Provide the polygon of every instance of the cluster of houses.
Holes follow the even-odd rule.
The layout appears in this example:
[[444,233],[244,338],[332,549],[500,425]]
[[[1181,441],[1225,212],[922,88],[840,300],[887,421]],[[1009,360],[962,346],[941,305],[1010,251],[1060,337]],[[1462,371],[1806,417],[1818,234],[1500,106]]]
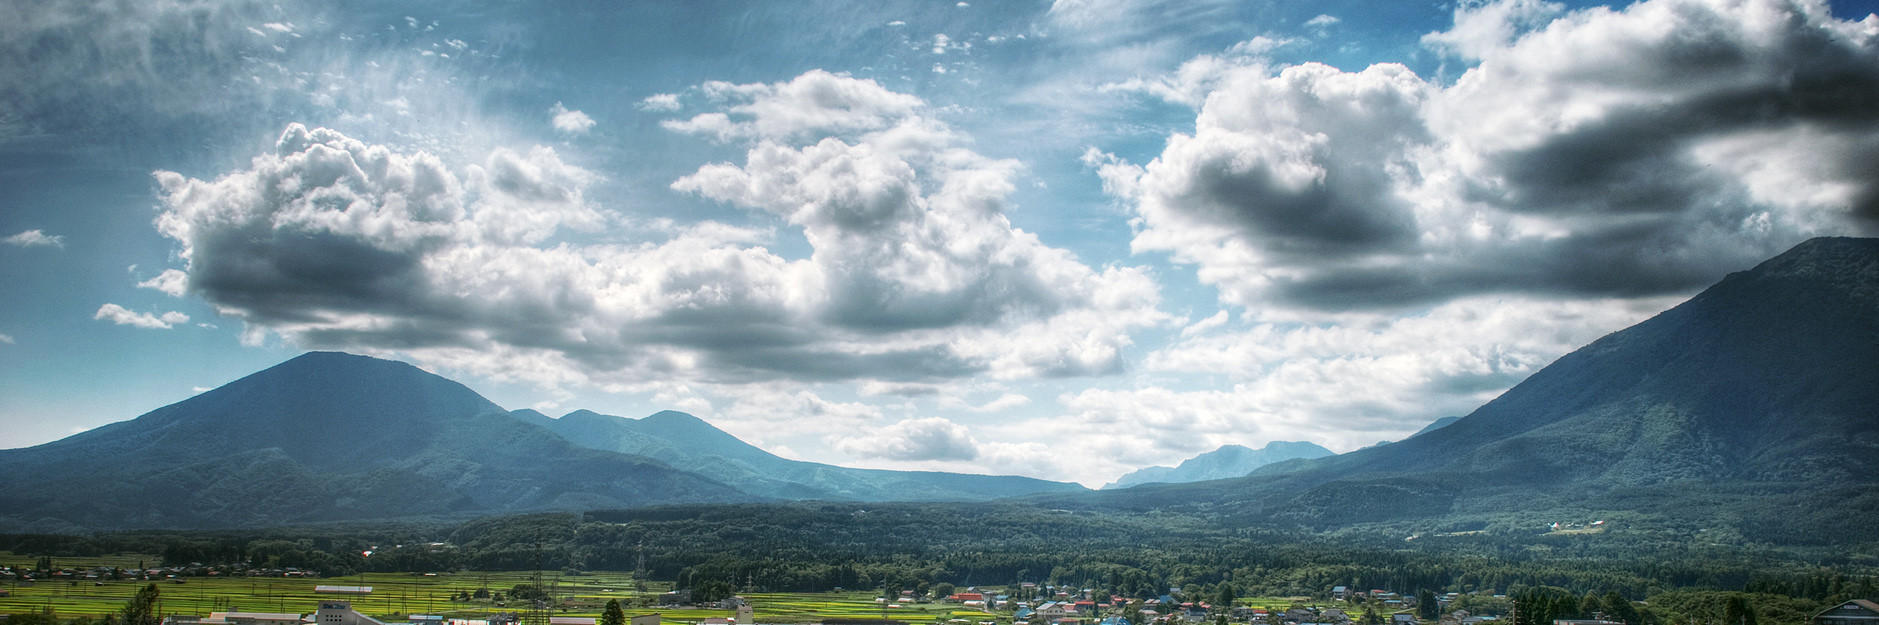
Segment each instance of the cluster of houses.
[[150,568],[133,568],[102,566],[90,568],[63,568],[43,571],[0,566],[0,579],[28,585],[39,582],[100,582],[114,580],[183,582],[187,577],[319,577],[319,572],[292,568],[234,568],[193,565]]
[[[1243,605],[1216,606],[1204,601],[1182,601],[1169,594],[1147,599],[1137,599],[1119,596],[1102,597],[1087,590],[1077,592],[1044,590],[1041,600],[1026,600],[993,591],[971,588],[944,598],[963,607],[989,611],[1011,611],[1013,623],[1040,623],[1048,625],[1085,625],[1094,621],[1100,625],[1129,625],[1124,613],[1139,617],[1137,622],[1159,625],[1208,622],[1223,617],[1234,623],[1257,623],[1273,625],[1349,625],[1357,619],[1338,607],[1296,606],[1281,611]],[[1332,598],[1339,600],[1369,599],[1378,602],[1389,612],[1416,608],[1417,598],[1384,590],[1354,591],[1339,585],[1332,590]],[[1463,609],[1445,613],[1439,625],[1492,625],[1496,617],[1472,615]],[[1386,617],[1392,625],[1421,625],[1413,614],[1398,612]],[[1017,590],[1020,596],[1039,595],[1034,585],[1026,583]],[[1459,594],[1449,593],[1436,597],[1445,609]],[[911,602],[911,591],[903,593],[902,600]]]

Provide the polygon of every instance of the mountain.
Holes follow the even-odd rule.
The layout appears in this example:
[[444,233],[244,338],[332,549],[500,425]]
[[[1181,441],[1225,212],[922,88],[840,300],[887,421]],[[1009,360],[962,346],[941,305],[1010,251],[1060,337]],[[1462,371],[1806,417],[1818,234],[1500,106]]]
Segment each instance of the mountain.
[[667,410],[638,420],[581,410],[552,420],[533,411],[517,411],[516,418],[532,423],[538,423],[570,441],[588,448],[649,457],[702,475],[753,494],[779,499],[847,501],[977,501],[1045,493],[1078,492],[1084,490],[1080,485],[1021,477],[862,469],[784,459],[749,444],[689,414]]
[[1879,444],[1879,261],[1879,239],[1812,239],[1747,271],[1732,274],[1683,304],[1568,354],[1454,424],[1394,443],[1229,480],[1098,492],[1073,500],[1080,504],[1127,508],[1206,507],[1244,522],[1284,522],[1319,528],[1372,522],[1427,527],[1481,528],[1506,519],[1522,523],[1619,511],[1639,524],[1739,534],[1752,540],[1806,543],[1849,537],[1879,538]]
[[715,481],[646,458],[581,448],[542,427],[525,423],[464,386],[403,363],[344,354],[314,352],[142,416],[34,447],[0,452],[0,526],[57,528],[212,527],[557,509],[616,508],[666,503],[755,501],[762,499]]
[[1437,419],[1410,436],[1417,436],[1443,428],[1458,421],[1462,417],[1456,416],[1448,416]]
[[1274,441],[1257,450],[1238,445],[1227,445],[1187,460],[1175,467],[1151,466],[1121,476],[1115,482],[1105,485],[1103,489],[1123,488],[1148,483],[1179,483],[1242,477],[1261,467],[1286,460],[1315,458],[1333,455],[1331,451],[1313,443],[1301,442]]

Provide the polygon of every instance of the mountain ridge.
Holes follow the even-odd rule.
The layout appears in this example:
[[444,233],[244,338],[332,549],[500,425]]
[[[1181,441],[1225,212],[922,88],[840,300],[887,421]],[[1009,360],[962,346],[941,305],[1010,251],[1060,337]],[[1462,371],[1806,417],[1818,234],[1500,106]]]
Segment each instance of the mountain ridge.
[[546,427],[574,443],[595,449],[643,455],[683,467],[693,467],[703,475],[750,492],[778,498],[841,501],[976,501],[1053,492],[1081,491],[1081,486],[1026,477],[965,474],[925,471],[898,471],[855,468],[782,458],[749,444],[690,414],[667,410],[637,420],[580,410],[547,421]]
[[1879,531],[1857,521],[1879,510],[1879,402],[1879,281],[1879,239],[1812,239],[1749,270],[1733,273],[1680,305],[1567,354],[1483,406],[1447,426],[1391,444],[1261,470],[1245,478],[1177,485],[1154,485],[1046,501],[1051,504],[1145,509],[1205,507],[1243,522],[1273,522],[1323,528],[1363,523],[1466,526],[1517,516],[1540,516],[1590,510],[1627,510],[1689,527],[1727,527],[1767,540],[1806,541],[1835,533],[1871,537]]
[[1257,450],[1239,445],[1227,445],[1185,460],[1175,467],[1151,466],[1128,473],[1105,485],[1101,489],[1125,488],[1146,483],[1182,483],[1241,477],[1267,465],[1294,459],[1308,459],[1333,455],[1331,451],[1311,442],[1274,441]]

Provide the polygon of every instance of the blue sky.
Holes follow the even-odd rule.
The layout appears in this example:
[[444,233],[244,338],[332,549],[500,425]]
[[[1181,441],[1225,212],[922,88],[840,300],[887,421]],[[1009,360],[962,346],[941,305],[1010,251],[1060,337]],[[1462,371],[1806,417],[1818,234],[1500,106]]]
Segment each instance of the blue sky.
[[0,26],[0,290],[0,448],[35,445],[160,407],[315,348],[400,358],[461,381],[506,407],[635,415],[679,408],[781,455],[858,466],[1016,474],[1100,484],[1141,466],[1171,463],[1225,445],[1308,439],[1340,452],[1405,435],[1442,416],[1464,414],[1569,350],[1657,313],[1718,279],[1816,235],[1873,235],[1879,215],[1879,21],[1872,2],[1654,0],[1628,5],[1535,2],[1180,2],[457,3],[95,2],[74,0],[10,5]]

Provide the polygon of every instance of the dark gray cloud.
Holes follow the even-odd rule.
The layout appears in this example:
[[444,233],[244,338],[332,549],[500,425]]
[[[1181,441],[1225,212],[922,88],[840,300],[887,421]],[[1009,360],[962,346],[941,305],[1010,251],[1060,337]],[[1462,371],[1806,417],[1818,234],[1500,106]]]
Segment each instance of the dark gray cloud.
[[1227,69],[1200,110],[1194,135],[1175,135],[1159,157],[1144,167],[1105,166],[1110,187],[1129,197],[1144,220],[1135,247],[1171,252],[1178,261],[1194,263],[1227,301],[1253,307],[1276,304],[1333,310],[1418,306],[1482,292],[1635,297],[1692,290],[1814,235],[1879,232],[1879,107],[1879,39],[1859,24],[1834,20],[1823,6],[1766,0],[1735,3],[1700,0],[1649,0],[1620,11],[1590,11],[1546,22],[1531,2],[1510,0],[1459,9],[1456,30],[1427,38],[1476,62],[1450,86],[1429,82],[1390,65],[1349,74],[1310,64],[1273,72],[1257,65]]

